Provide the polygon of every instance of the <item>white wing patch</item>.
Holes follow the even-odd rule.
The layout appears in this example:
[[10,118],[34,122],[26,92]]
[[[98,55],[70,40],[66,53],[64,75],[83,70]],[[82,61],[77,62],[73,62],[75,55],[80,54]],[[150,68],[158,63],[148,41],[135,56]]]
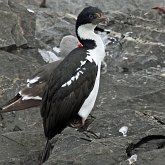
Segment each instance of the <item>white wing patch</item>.
[[42,100],[42,98],[38,96],[29,96],[27,95],[26,97],[26,95],[22,97],[22,100],[31,100],[29,99],[36,100]]
[[39,79],[41,77],[36,77],[32,79],[27,79],[27,84],[28,82],[27,87],[30,87],[30,85],[36,83]]
[[61,86],[61,87],[65,87],[67,84],[66,83]]
[[76,75],[72,76],[74,77],[70,77],[72,78],[61,86],[62,87],[63,87],[71,85],[71,83],[79,78],[80,74],[81,74],[85,73],[81,70],[86,70],[86,68],[82,67],[86,64],[87,60],[91,62],[93,62],[92,56],[91,58],[89,54],[88,56],[87,56],[85,61],[80,61],[80,65],[81,64],[79,68],[76,69],[77,72]]
[[86,61],[87,60],[83,61],[80,61],[81,65],[80,67],[83,67],[81,66],[85,65]]
[[83,73],[82,71],[78,71],[76,75],[72,77],[70,77],[72,78],[61,86],[62,87],[63,87],[71,85],[71,83],[79,78],[80,74],[84,74]]
[[74,81],[75,79],[75,77],[72,77],[71,80]]
[[79,73],[83,74],[84,72],[80,70]]
[[22,100],[31,100],[29,99],[36,100],[41,100],[43,99],[39,96],[30,96],[22,94],[21,90],[19,93],[22,97]]

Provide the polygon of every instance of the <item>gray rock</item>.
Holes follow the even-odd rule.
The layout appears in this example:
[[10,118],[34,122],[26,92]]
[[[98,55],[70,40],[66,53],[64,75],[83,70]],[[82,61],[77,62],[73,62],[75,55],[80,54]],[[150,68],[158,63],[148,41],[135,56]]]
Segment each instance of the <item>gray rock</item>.
[[28,6],[26,5],[37,6],[39,7],[44,0],[15,0],[15,2],[20,4],[23,5]]
[[[75,36],[75,32],[73,23],[73,19],[68,18],[67,14],[65,17],[64,13],[59,13],[53,10],[47,9],[44,10],[41,10],[37,12],[36,29],[36,38],[40,41],[41,47],[42,45],[44,49],[46,47],[44,44],[51,46],[49,47],[59,46],[60,44],[61,39],[66,35],[70,35],[71,34]],[[66,21],[65,19],[66,17]],[[75,23],[75,20],[74,21]]]
[[3,49],[9,49],[24,46],[34,46],[34,42],[35,26],[35,17],[34,13],[29,12],[27,9],[22,6],[17,4],[13,1],[9,1],[11,0],[7,1],[0,2],[1,9],[0,12],[0,48]]
[[[89,119],[89,122],[86,127],[78,131],[71,128],[65,129],[62,134],[55,137],[54,149],[49,159],[45,164],[49,165],[56,164],[81,164],[85,165],[98,164],[110,165],[115,164],[120,164],[124,165],[129,164],[126,149],[129,145],[148,135],[165,135],[165,114],[164,110],[165,104],[164,100],[165,98],[165,72],[164,68],[165,60],[165,45],[164,16],[160,15],[150,9],[157,4],[164,5],[162,0],[149,0],[138,1],[126,0],[124,4],[122,0],[115,1],[109,0],[102,2],[92,0],[88,1],[68,1],[64,0],[60,1],[47,0],[48,9],[41,9],[37,7],[38,1],[28,0],[30,1],[16,0],[25,7],[7,0],[0,3],[1,14],[0,35],[0,47],[5,49],[14,48],[11,52],[0,51],[0,74],[0,103],[2,104],[11,98],[21,87],[29,76],[44,63],[37,51],[37,48],[43,48],[52,50],[54,46],[59,46],[62,37],[69,34],[75,35],[74,29],[75,17],[82,8],[88,5],[98,6],[105,11],[111,21],[106,28],[111,30],[110,36],[116,36],[120,38],[123,34],[125,36],[121,41],[122,45],[108,45],[105,61],[107,65],[107,72],[101,75],[101,83],[99,93],[96,104]],[[0,144],[2,148],[0,151],[0,164],[38,164],[45,142],[39,110],[35,109],[26,111],[4,114],[4,119],[0,121]],[[137,155],[137,164],[150,164],[155,165],[160,164],[164,164],[164,148],[160,149],[149,146],[150,150],[144,152],[140,151]],[[123,125],[128,127],[127,137],[123,137],[119,130]],[[31,45],[37,47],[32,49],[23,49],[22,45]],[[35,43],[34,31],[38,40],[37,45]],[[28,12],[26,8],[33,9],[34,13]],[[36,29],[34,27],[36,14]],[[74,14],[71,16],[67,13]]]
[[[27,154],[27,157],[33,157],[29,154],[26,153],[32,152],[35,153],[36,156],[32,158],[36,161],[39,157],[39,152],[42,148],[42,142],[44,142],[43,132],[40,132],[36,130],[34,131],[22,131],[10,132],[3,134],[0,142],[1,146],[2,151],[3,149],[3,155],[1,152],[0,157],[0,165],[2,161],[3,162],[8,161],[9,158],[13,158],[13,162],[18,161],[22,162],[25,158],[25,160],[28,159],[24,156]],[[23,157],[22,161],[21,158],[21,157]],[[37,156],[38,154],[38,158]],[[12,159],[11,160],[12,162]]]

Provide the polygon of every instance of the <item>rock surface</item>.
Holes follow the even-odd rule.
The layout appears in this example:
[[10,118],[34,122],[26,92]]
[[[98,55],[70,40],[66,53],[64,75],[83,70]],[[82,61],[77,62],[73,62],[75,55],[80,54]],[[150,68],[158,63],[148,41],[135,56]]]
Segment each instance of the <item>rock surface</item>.
[[[85,1],[47,0],[47,4],[48,8],[38,8],[39,0],[28,0],[29,3],[23,0],[4,0],[0,2],[0,50],[0,104],[4,103],[12,97],[25,83],[27,78],[35,72],[44,62],[38,52],[38,48],[42,48],[53,51],[53,47],[58,46],[63,36],[70,34],[75,35],[74,30],[74,25],[75,21],[74,16],[78,14],[82,8],[88,5],[98,6],[105,11],[110,20],[106,29],[111,29],[110,35],[114,35],[120,37],[125,36],[121,41],[122,45],[108,45],[106,49],[107,53],[105,60],[107,67],[107,71],[101,75],[101,81],[99,93],[96,103],[91,115],[88,119],[89,123],[87,127],[78,131],[71,128],[67,128],[59,135],[55,139],[55,146],[49,160],[44,164],[49,165],[79,164],[86,165],[99,164],[110,165],[115,164],[128,165],[129,163],[126,148],[130,145],[149,135],[165,135],[165,114],[164,110],[165,104],[165,36],[165,15],[160,15],[150,8],[157,5],[164,5],[163,0],[125,0],[124,5],[122,0],[113,1],[109,0],[102,2],[91,0]],[[42,121],[40,117],[39,108],[34,108],[33,110],[29,110],[12,113],[8,113],[3,115],[4,120],[0,120],[0,164],[4,165],[11,164],[38,164],[45,141],[42,126]],[[145,145],[150,149],[140,150],[137,154],[137,160],[134,164],[141,165],[158,165],[164,164],[164,156],[165,150],[163,141],[161,149],[156,145]],[[128,127],[127,136],[123,137],[119,130],[123,125]]]
[[3,49],[9,49],[17,47],[28,46],[34,46],[35,25],[35,17],[34,13],[30,12],[24,7],[15,3],[16,2],[8,0],[10,1],[5,0],[0,2],[1,9],[0,12],[0,30],[1,28],[0,35],[0,48]]

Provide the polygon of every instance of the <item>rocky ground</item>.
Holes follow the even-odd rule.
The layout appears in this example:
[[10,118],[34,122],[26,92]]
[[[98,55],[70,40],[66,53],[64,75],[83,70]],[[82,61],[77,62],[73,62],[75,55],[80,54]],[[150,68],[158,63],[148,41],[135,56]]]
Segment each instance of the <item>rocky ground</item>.
[[[106,50],[107,54],[105,61],[107,65],[107,71],[101,74],[101,80],[100,89],[96,104],[88,121],[88,127],[78,131],[72,128],[65,129],[62,133],[54,139],[55,146],[52,154],[45,165],[67,165],[65,164],[84,165],[100,164],[107,165],[126,165],[131,164],[133,160],[128,159],[133,155],[135,159],[134,164],[141,165],[163,165],[165,161],[164,152],[165,154],[165,93],[165,14],[160,14],[151,8],[157,5],[165,5],[165,0],[124,0],[112,0],[96,1],[92,0],[84,1],[79,0],[75,1],[61,0],[47,0],[47,8],[39,8],[40,0],[1,0],[0,5],[0,105],[4,103],[15,95],[19,90],[26,83],[26,79],[31,75],[41,66],[45,64],[41,56],[38,52],[38,48],[52,51],[54,46],[58,46],[63,36],[70,34],[75,35],[74,28],[75,20],[72,16],[78,14],[84,7],[90,5],[99,6],[106,14],[109,17],[110,21],[106,28],[111,30],[110,35],[114,35],[120,37],[125,36],[121,41],[121,45],[108,45]],[[40,116],[39,107],[32,110],[22,111],[4,114],[2,119],[0,119],[0,164],[4,165],[15,164],[34,165],[38,164],[45,141],[42,126],[42,121]],[[125,125],[128,129],[127,136],[123,136],[119,129]]]

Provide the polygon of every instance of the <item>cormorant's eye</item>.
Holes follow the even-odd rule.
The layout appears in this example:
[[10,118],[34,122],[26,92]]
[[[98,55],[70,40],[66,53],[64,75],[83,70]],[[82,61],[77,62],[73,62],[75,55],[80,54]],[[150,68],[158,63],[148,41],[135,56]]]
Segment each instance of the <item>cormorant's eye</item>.
[[90,14],[89,17],[91,19],[95,18],[94,17],[94,16]]

